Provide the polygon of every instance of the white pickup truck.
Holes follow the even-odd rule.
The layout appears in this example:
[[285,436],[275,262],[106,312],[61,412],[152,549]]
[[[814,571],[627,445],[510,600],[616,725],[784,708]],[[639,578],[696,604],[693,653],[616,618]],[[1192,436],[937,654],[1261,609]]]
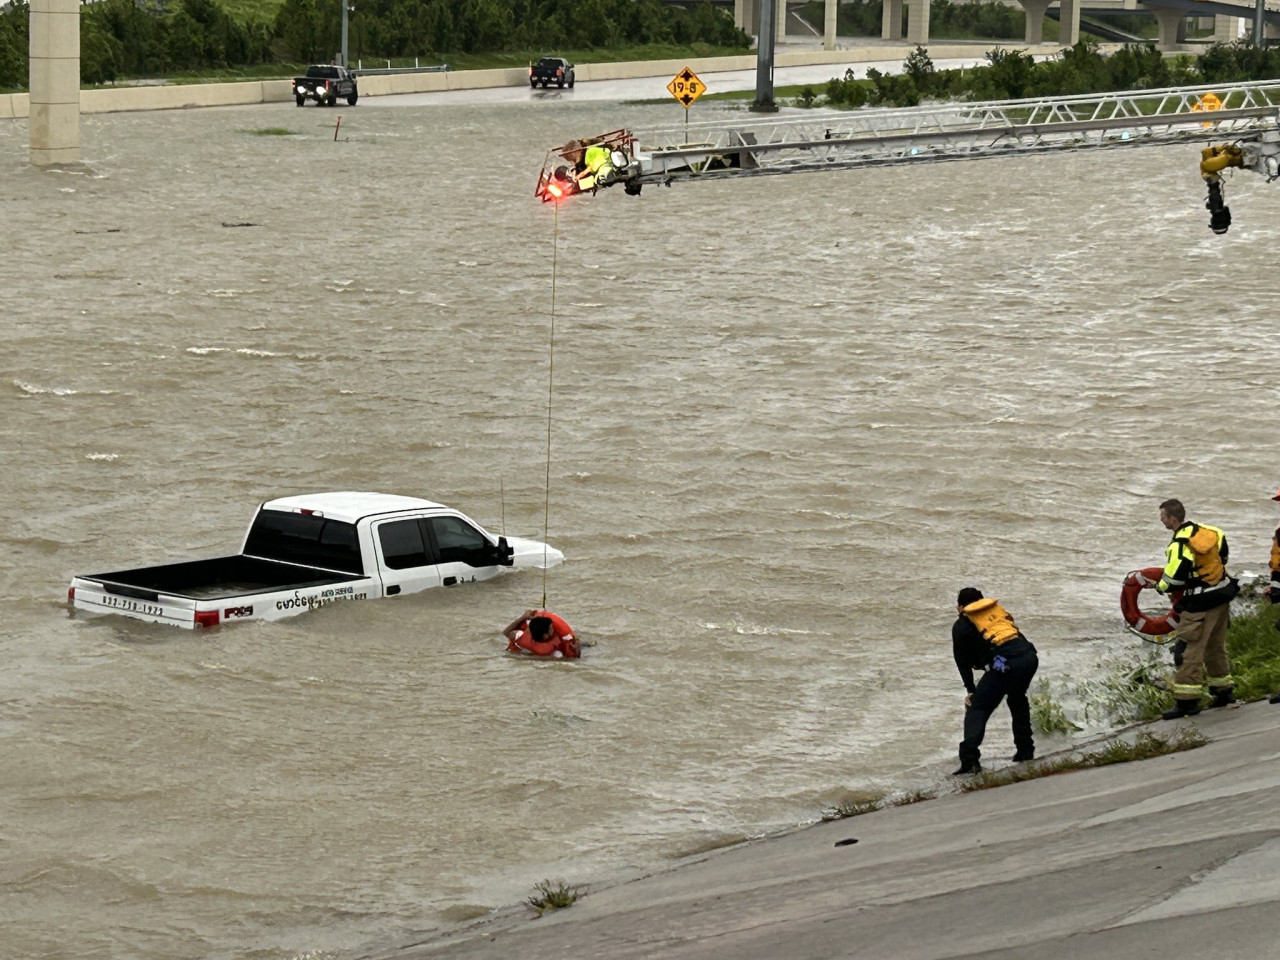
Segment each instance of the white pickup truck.
[[67,597],[75,610],[96,614],[114,614],[190,628],[251,619],[277,620],[338,601],[392,596],[489,579],[508,567],[550,567],[564,560],[561,552],[538,541],[494,536],[459,511],[428,500],[380,493],[336,492],[283,498],[262,503],[253,519],[239,554],[73,578]]

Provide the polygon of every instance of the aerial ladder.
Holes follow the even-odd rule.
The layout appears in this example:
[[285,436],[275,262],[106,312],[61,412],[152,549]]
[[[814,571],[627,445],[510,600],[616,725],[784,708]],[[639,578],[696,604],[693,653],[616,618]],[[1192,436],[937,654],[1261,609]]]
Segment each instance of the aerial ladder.
[[1232,220],[1223,193],[1222,172],[1230,168],[1252,171],[1271,181],[1280,176],[1280,80],[1246,83],[981,102],[946,102],[911,108],[807,111],[803,117],[766,120],[718,120],[649,131],[616,130],[549,149],[534,194],[546,202],[620,185],[629,195],[639,195],[644,185],[770,175],[1142,146],[1203,144],[1199,172],[1207,187],[1211,230],[1225,234]]

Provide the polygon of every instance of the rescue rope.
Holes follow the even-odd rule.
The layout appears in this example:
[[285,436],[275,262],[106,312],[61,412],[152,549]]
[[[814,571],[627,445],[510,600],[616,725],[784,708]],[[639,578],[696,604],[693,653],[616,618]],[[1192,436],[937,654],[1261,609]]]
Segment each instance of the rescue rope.
[[549,531],[549,507],[552,429],[552,406],[554,375],[554,354],[558,243],[558,217],[559,203],[553,203],[554,212],[553,225],[553,249],[549,345],[548,350],[548,385],[547,418],[546,462],[543,542],[544,544],[544,557],[542,581],[542,600],[540,609],[547,609],[547,583]]

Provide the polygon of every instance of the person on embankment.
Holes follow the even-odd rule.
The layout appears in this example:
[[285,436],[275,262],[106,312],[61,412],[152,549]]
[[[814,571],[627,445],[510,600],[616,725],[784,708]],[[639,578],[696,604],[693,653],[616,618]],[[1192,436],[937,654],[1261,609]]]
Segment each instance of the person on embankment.
[[1162,525],[1173,534],[1166,550],[1166,563],[1156,590],[1162,594],[1182,590],[1182,597],[1175,608],[1181,614],[1176,635],[1186,645],[1172,683],[1175,705],[1162,716],[1167,720],[1198,714],[1206,691],[1212,696],[1210,707],[1223,707],[1233,702],[1233,683],[1226,645],[1230,601],[1240,592],[1238,582],[1227,574],[1225,567],[1229,553],[1227,537],[1221,529],[1187,520],[1184,506],[1179,500],[1171,499],[1160,504],[1159,517]]
[[[1016,626],[1012,617],[996,600],[987,598],[976,587],[965,587],[959,591],[957,599],[958,618],[951,629],[954,659],[968,694],[965,699],[964,738],[959,745],[960,766],[953,776],[981,772],[980,751],[988,719],[1003,699],[1007,698],[1016,750],[1013,760],[1019,762],[1034,759],[1034,743],[1027,692],[1038,667],[1037,651]],[[973,674],[975,668],[985,671],[975,685]]]

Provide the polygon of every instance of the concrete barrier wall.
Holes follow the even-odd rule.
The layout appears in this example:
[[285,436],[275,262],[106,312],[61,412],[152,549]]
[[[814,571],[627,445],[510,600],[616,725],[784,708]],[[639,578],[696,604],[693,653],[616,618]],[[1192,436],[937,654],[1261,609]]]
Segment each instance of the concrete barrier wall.
[[[81,90],[81,110],[83,114],[282,102],[294,98],[288,79],[243,82],[135,87],[103,87]],[[527,67],[482,70],[365,76],[359,79],[361,97],[527,85]],[[757,62],[756,55],[674,60],[577,64],[574,79],[578,81],[673,77],[687,66],[699,75],[755,69]],[[776,53],[775,66],[833,65],[833,77],[846,65],[871,61],[904,60],[914,46],[905,44],[898,46],[871,46],[832,51],[812,50]],[[933,45],[928,48],[931,59],[980,58],[989,48],[983,43]],[[29,117],[28,94],[0,94],[0,120]],[[1050,43],[1032,47],[1015,44],[991,44],[1041,54],[1054,51],[1058,45]]]
[[6,94],[0,96],[0,119],[28,118],[29,114],[29,94]]

